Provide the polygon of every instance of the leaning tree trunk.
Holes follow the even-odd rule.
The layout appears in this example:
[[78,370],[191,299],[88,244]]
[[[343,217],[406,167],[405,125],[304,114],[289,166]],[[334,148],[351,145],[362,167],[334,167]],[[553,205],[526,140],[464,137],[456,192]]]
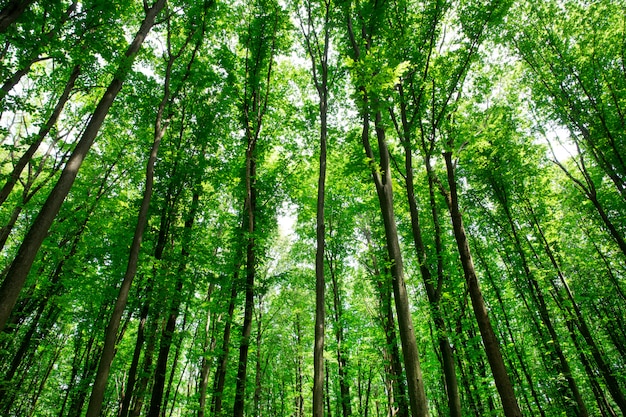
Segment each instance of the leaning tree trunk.
[[611,364],[606,361],[587,323],[560,267],[559,263],[548,242],[538,221],[534,221],[545,250],[558,277],[560,282],[560,286],[552,280],[552,285],[556,293],[564,291],[570,304],[570,310],[573,317],[576,321],[576,324],[587,345],[587,348],[591,353],[597,365],[600,374],[603,378],[610,393],[613,399],[624,415],[626,415],[626,397],[620,386],[618,379],[615,377],[615,373]]
[[453,351],[451,347],[441,305],[441,298],[444,274],[442,260],[443,258],[438,210],[435,198],[433,172],[428,156],[424,157],[428,179],[431,211],[434,225],[435,248],[437,261],[437,279],[434,278],[429,267],[428,256],[423,239],[418,206],[415,194],[413,169],[412,152],[405,106],[402,106],[401,111],[402,126],[405,133],[404,143],[405,159],[405,169],[406,173],[405,182],[411,222],[411,227],[414,244],[419,261],[420,271],[428,299],[431,312],[433,316],[436,329],[439,349],[441,355],[449,412],[451,417],[461,417],[461,405]]
[[[73,184],[80,168],[97,135],[114,100],[121,89],[122,85],[143,42],[155,22],[156,17],[165,6],[166,0],[157,0],[152,6],[146,10],[146,16],[140,28],[125,54],[112,81],[97,106],[83,134],[78,142],[57,182],[26,235],[7,274],[0,290],[0,331],[3,329],[23,287],[39,249]],[[88,414],[89,417],[95,417],[99,412],[100,404],[97,412]]]
[[337,360],[339,385],[340,393],[339,398],[343,417],[348,417],[352,414],[350,393],[347,375],[347,360],[345,350],[343,346],[344,333],[343,322],[343,314],[336,268],[336,254],[329,251],[327,258],[330,275],[333,294],[333,316],[335,335],[337,345],[336,354]]
[[[208,390],[209,373],[211,361],[209,355],[214,351],[216,343],[215,332],[215,313],[211,311],[207,312],[207,317],[204,332],[204,338],[202,348],[202,360],[199,378],[199,387],[198,391],[199,399],[199,405],[197,417],[205,417],[207,389]],[[208,291],[205,304],[210,305],[212,295],[215,285],[212,281],[209,285]],[[209,338],[209,332],[211,335]]]
[[[237,294],[237,289],[239,278],[239,272],[241,265],[237,263],[234,269],[227,314],[224,327],[221,349],[217,359],[217,367],[214,378],[211,411],[211,415],[216,416],[221,416],[222,410],[223,393],[224,389],[229,355],[230,338],[232,322]],[[241,258],[241,250],[238,249],[236,259]]]
[[389,400],[389,408],[391,409],[394,402],[398,405],[394,417],[408,417],[409,413],[405,387],[399,349],[397,344],[396,327],[392,307],[392,301],[391,297],[392,291],[389,279],[389,274],[387,268],[382,274],[379,268],[377,259],[373,251],[373,247],[371,239],[371,233],[369,229],[365,229],[364,232],[369,251],[372,253],[371,257],[375,284],[379,301],[379,313],[381,325],[385,336],[386,345],[384,349],[385,355],[389,363],[388,369],[385,373],[385,380],[390,380],[390,383],[386,382]]
[[[405,367],[411,412],[414,417],[428,416],[429,414],[415,333],[410,311],[408,296],[404,279],[403,263],[394,211],[393,194],[389,152],[386,141],[381,112],[377,111],[375,118],[375,128],[379,151],[379,166],[372,165],[372,175],[377,193],[384,226],[388,256],[391,264],[390,270],[400,336]],[[364,110],[363,121],[362,140],[367,157],[374,162],[374,155],[369,140],[369,110]]]
[[[160,125],[163,112],[163,106],[158,113],[153,145],[146,169],[146,180],[144,194],[130,251],[127,268],[114,308],[112,315],[106,330],[104,346],[93,387],[86,416],[91,417],[99,416],[112,360],[115,353],[116,340],[122,314],[125,308],[132,282],[136,273],[141,242],[147,219],[152,192],[154,172],[154,166],[160,142],[164,132]],[[148,11],[142,27],[140,40],[143,40],[154,23],[156,16],[165,5],[165,0],[158,0]]]
[[22,172],[37,150],[44,139],[56,123],[62,111],[70,96],[70,94],[80,74],[80,66],[76,65],[73,69],[62,93],[57,102],[53,111],[44,126],[37,133],[35,141],[31,144],[27,150],[20,158],[9,175],[6,183],[0,191],[0,206],[4,203],[18,180]]
[[475,271],[468,241],[465,231],[458,202],[457,186],[451,152],[445,152],[444,155],[446,164],[449,189],[445,194],[449,209],[453,227],[454,234],[458,249],[475,316],[481,335],[488,360],[502,404],[505,417],[521,417],[522,415],[500,350],[499,343],[495,335],[479,285],[478,278]]

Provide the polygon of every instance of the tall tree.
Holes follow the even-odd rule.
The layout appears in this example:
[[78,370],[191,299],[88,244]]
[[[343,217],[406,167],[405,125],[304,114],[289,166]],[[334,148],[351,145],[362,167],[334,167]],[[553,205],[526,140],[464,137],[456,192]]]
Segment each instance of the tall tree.
[[258,151],[257,147],[268,106],[275,56],[278,52],[280,46],[278,39],[285,24],[283,11],[280,5],[272,1],[267,2],[261,1],[254,5],[247,28],[242,40],[246,50],[245,67],[241,105],[242,119],[246,143],[245,158],[245,172],[244,176],[245,190],[244,209],[245,213],[246,257],[245,303],[237,375],[233,417],[242,417],[244,413],[247,363],[253,315],[255,278],[257,274],[258,251],[260,250],[257,219],[257,199],[258,195],[257,172]]
[[[351,4],[347,5],[346,18],[352,58],[356,66],[355,77],[356,88],[360,101],[359,106],[362,120],[361,139],[370,168],[377,193],[385,231],[385,235],[393,286],[394,298],[404,359],[412,416],[429,416],[428,407],[413,322],[410,312],[408,295],[404,278],[404,269],[394,210],[393,187],[390,158],[386,135],[386,128],[382,119],[384,107],[384,92],[379,91],[394,84],[398,69],[381,68],[377,62],[371,59],[375,56],[372,50],[374,37],[385,16],[385,6],[377,3],[356,11],[356,19],[351,10]],[[378,148],[378,158],[375,157],[370,141],[370,130],[373,121]],[[360,24],[356,32],[352,22],[356,20]],[[378,79],[369,79],[378,75]],[[361,35],[358,39],[357,32]]]
[[313,82],[319,97],[320,144],[319,157],[319,172],[317,192],[316,219],[316,252],[315,263],[316,285],[316,302],[314,356],[313,417],[323,417],[324,367],[325,301],[325,233],[325,198],[327,153],[329,84],[329,55],[331,28],[330,16],[332,4],[330,0],[324,0],[320,2],[306,0],[303,5],[297,4],[300,26],[304,39],[305,47],[310,60]]

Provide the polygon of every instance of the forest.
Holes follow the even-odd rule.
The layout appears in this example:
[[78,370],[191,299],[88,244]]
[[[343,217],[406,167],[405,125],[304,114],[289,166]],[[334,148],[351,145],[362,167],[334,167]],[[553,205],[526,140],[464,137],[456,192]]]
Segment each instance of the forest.
[[626,0],[0,0],[0,416],[225,417],[626,416]]

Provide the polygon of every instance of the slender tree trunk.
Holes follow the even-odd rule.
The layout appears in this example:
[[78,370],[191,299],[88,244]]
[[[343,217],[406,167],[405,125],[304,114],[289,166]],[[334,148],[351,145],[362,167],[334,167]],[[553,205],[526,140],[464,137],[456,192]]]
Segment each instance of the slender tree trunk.
[[433,174],[428,155],[424,158],[428,175],[430,203],[434,226],[437,266],[437,281],[434,280],[429,267],[427,252],[423,240],[418,208],[414,188],[414,181],[412,157],[406,112],[403,105],[401,115],[402,123],[406,132],[404,141],[405,159],[405,168],[406,174],[405,181],[411,221],[412,234],[417,255],[419,260],[421,277],[426,290],[430,308],[437,332],[438,345],[441,355],[450,417],[461,417],[461,402],[459,393],[453,354],[447,334],[448,334],[440,304],[443,275],[441,235],[436,204],[434,196]]
[[369,371],[367,385],[366,393],[364,410],[363,413],[363,417],[368,417],[369,413],[369,408],[371,392],[372,380],[372,369],[370,366]]
[[[73,184],[82,163],[92,145],[97,134],[114,100],[121,89],[124,80],[145,38],[155,22],[156,17],[165,5],[165,0],[158,0],[146,11],[146,17],[134,39],[123,57],[123,61],[101,100],[98,104],[84,132],[71,155],[60,177],[26,235],[8,272],[0,289],[0,331],[3,329],[23,287],[39,249],[64,200]],[[101,406],[94,403],[93,411],[88,413],[88,417],[96,417]],[[93,401],[101,403],[103,398],[96,397]],[[99,385],[97,391],[104,388]],[[116,310],[121,318],[121,311]],[[97,381],[101,385],[104,381]]]
[[[215,332],[215,318],[212,317],[214,313],[208,312],[205,327],[205,335],[203,345],[203,352],[201,368],[199,379],[199,407],[197,417],[205,417],[206,404],[206,400],[208,385],[210,365],[209,354],[214,351],[216,343]],[[212,281],[209,285],[208,292],[205,303],[210,304],[215,285]],[[209,338],[209,332],[211,335]]]
[[325,385],[324,385],[326,408],[326,416],[328,417],[332,417],[332,412],[330,400],[330,395],[329,370],[325,363],[324,369],[325,371]]
[[173,299],[171,304],[167,323],[162,333],[160,347],[156,365],[155,374],[150,406],[147,417],[159,417],[161,413],[161,406],[163,402],[163,395],[169,354],[176,326],[176,322],[179,314],[180,305],[182,301],[184,278],[189,250],[188,246],[191,241],[191,232],[199,204],[199,193],[196,191],[193,196],[189,215],[184,224],[182,254],[181,264],[176,273],[176,285],[173,294]]
[[[44,61],[50,59],[50,57],[42,57],[35,55],[7,79],[5,81],[0,88],[0,105],[3,106],[4,99],[9,93],[20,81],[30,70],[33,65],[38,62]],[[0,107],[0,114],[1,114],[3,109]]]
[[[164,108],[160,107],[157,119],[153,145],[146,169],[146,180],[144,193],[138,217],[136,228],[131,246],[127,268],[114,308],[110,321],[105,333],[105,344],[93,387],[87,412],[87,417],[98,417],[102,406],[107,381],[112,360],[115,353],[115,345],[121,317],[125,308],[132,282],[136,273],[143,232],[147,221],[148,213],[152,192],[154,173],[154,168],[159,146],[165,130],[160,127]],[[166,0],[157,0],[151,8],[147,10],[146,18],[134,43],[139,43],[137,50],[153,24],[157,15],[163,8]]]
[[[538,230],[546,251],[556,272],[563,290],[567,296],[571,307],[572,314],[576,321],[576,325],[584,339],[593,357],[611,395],[613,399],[624,415],[626,415],[626,397],[623,392],[612,368],[605,360],[599,348],[575,299],[564,276],[553,252],[539,225],[536,224]],[[560,291],[556,283],[552,282],[555,291]]]
[[254,306],[254,285],[256,273],[256,240],[255,236],[256,228],[256,201],[257,197],[256,180],[256,157],[255,152],[256,138],[249,137],[248,148],[246,152],[246,185],[247,195],[245,204],[247,216],[247,230],[248,235],[246,253],[246,271],[244,317],[240,347],[233,415],[235,417],[243,417],[244,413],[246,377],[247,369],[247,360],[248,356]]
[[612,237],[619,247],[623,256],[626,256],[626,241],[621,233],[610,218],[600,201],[598,199],[597,190],[594,182],[586,167],[583,157],[580,155],[580,160],[577,165],[585,180],[583,181],[577,178],[562,164],[558,160],[554,161],[568,178],[572,181],[592,204],[596,210],[602,221]]
[[[189,310],[189,305],[186,304],[181,325],[182,334],[177,339],[175,346],[175,351],[169,371],[169,376],[167,386],[163,398],[163,405],[161,415],[165,415],[167,411],[169,401],[170,401],[172,389],[174,386],[174,380],[180,357],[184,340],[184,333],[187,328],[187,322]],[[180,386],[182,382],[183,378],[179,378],[178,383],[174,389],[174,394],[172,400],[172,406],[170,412],[170,417],[176,405],[176,400]],[[189,357],[185,362],[180,375],[184,375],[186,367],[189,365]]]
[[383,312],[384,316],[383,318],[385,335],[387,348],[389,349],[390,366],[391,390],[390,389],[391,399],[390,403],[394,406],[397,406],[397,411],[393,414],[398,417],[409,417],[409,410],[407,401],[406,386],[404,380],[400,352],[398,347],[395,322],[391,306],[392,302],[390,289],[384,290]]
[[[229,301],[227,316],[224,329],[221,351],[217,361],[217,367],[214,379],[214,385],[212,401],[212,416],[219,417],[222,413],[222,404],[228,360],[230,341],[231,328],[235,306],[237,291],[237,287],[239,279],[239,270],[242,265],[236,264],[234,273]],[[242,255],[238,250],[237,259]]]
[[[134,401],[130,414],[133,417],[139,417],[142,411],[146,395],[147,395],[150,381],[152,377],[153,365],[153,360],[157,336],[158,324],[157,320],[152,320],[148,322],[148,331],[144,333],[148,336],[146,343],[146,347],[144,355],[142,369],[140,373],[141,377],[137,381],[132,400]],[[156,313],[155,316],[159,316]]]
[[68,100],[76,82],[80,74],[80,66],[76,65],[73,69],[62,93],[58,100],[52,113],[45,124],[39,131],[34,142],[29,147],[25,153],[20,158],[13,168],[5,184],[0,191],[0,206],[4,203],[18,180],[22,172],[52,128],[56,123],[64,107]]
[[[382,326],[385,336],[386,346],[385,351],[389,361],[389,365],[386,375],[391,382],[387,389],[389,397],[389,403],[392,408],[397,404],[397,410],[393,415],[397,417],[409,417],[409,412],[406,394],[406,388],[404,382],[402,365],[397,341],[396,328],[392,307],[392,291],[389,273],[386,271],[381,275],[376,257],[373,253],[372,255],[373,270],[375,277],[375,283],[379,297],[380,313]],[[372,251],[371,235],[369,230],[365,230],[364,233],[370,251]]]
[[[371,104],[366,87],[360,84],[357,88],[362,100],[361,109],[362,125],[361,140],[370,164],[371,172],[376,189],[385,232],[387,250],[390,264],[395,303],[407,379],[409,401],[413,417],[424,417],[429,415],[416,338],[410,311],[408,296],[404,279],[403,263],[395,218],[393,202],[393,188],[390,163],[390,156],[385,135],[385,129],[382,123],[381,104],[375,99]],[[352,23],[351,11],[347,11],[347,27],[355,62],[360,59],[361,51]],[[370,120],[371,114],[375,114],[374,122],[378,146],[378,164],[370,143]],[[363,24],[360,34],[367,50],[371,47],[373,34],[370,27]],[[376,12],[381,3],[376,2],[373,6]]]
[[323,417],[324,368],[324,362],[323,355],[324,351],[325,297],[324,255],[325,247],[325,217],[324,213],[325,201],[326,160],[327,146],[327,91],[324,79],[324,93],[320,92],[320,103],[319,107],[321,124],[320,131],[320,151],[316,217],[316,259],[315,263],[316,279],[316,299],[314,355],[313,415],[313,417]]
[[[483,265],[488,280],[495,293],[499,305],[502,312],[505,324],[509,337],[510,342],[513,346],[515,352],[523,372],[525,378],[531,391],[532,396],[541,416],[545,417],[545,413],[541,405],[535,382],[533,381],[532,376],[528,369],[519,345],[515,340],[510,322],[509,315],[505,307],[504,302],[500,288],[495,281],[487,264],[481,253],[476,249],[476,254],[479,260]],[[543,340],[541,329],[541,327],[536,319],[533,319],[533,322],[537,328]],[[528,305],[523,294],[522,295],[525,305]],[[546,369],[547,372],[551,372],[553,369]],[[532,309],[528,308],[529,312]]]
[[485,348],[486,353],[501,400],[505,417],[522,417],[514,390],[508,375],[500,349],[498,341],[493,330],[474,267],[467,237],[465,231],[458,202],[457,188],[451,152],[444,152],[447,171],[449,190],[445,196],[447,200],[459,253],[474,312]]
[[296,314],[294,326],[296,335],[296,355],[295,360],[296,364],[295,385],[295,417],[304,417],[304,405],[303,382],[303,360],[301,346],[301,333],[300,315]]
[[[571,318],[566,318],[566,324],[571,338],[587,375],[598,406],[598,408],[603,416],[617,417],[617,415],[610,404],[606,396],[597,379],[595,370],[587,357],[585,353],[586,349],[581,344],[575,331],[575,324]],[[561,303],[557,299],[557,303]],[[556,294],[555,298],[559,296]]]
[[[269,32],[257,39],[258,44],[254,45],[248,44],[246,57],[246,87],[243,99],[243,117],[245,136],[247,143],[245,158],[245,178],[246,194],[244,203],[245,223],[244,230],[247,236],[244,318],[242,328],[233,412],[233,417],[243,417],[245,408],[245,396],[247,365],[254,306],[254,291],[257,268],[257,224],[257,198],[258,194],[257,183],[257,144],[268,102],[278,26],[278,18],[277,11],[273,10],[271,27],[267,28],[264,21],[261,27]],[[259,78],[264,78],[266,83],[264,92],[259,82]],[[261,49],[265,47],[267,56],[263,57]],[[267,68],[262,65],[265,59],[267,63]],[[252,35],[250,25],[248,35]],[[270,45],[264,45],[267,41]]]
[[518,231],[510,210],[508,195],[504,189],[491,180],[492,188],[505,213],[515,248],[519,255],[523,271],[526,276],[527,284],[540,316],[543,325],[548,331],[550,338],[550,342],[547,346],[552,365],[556,367],[555,371],[558,377],[557,387],[564,407],[569,410],[567,414],[583,417],[587,417],[588,413],[570,369],[569,364],[561,348],[561,344],[551,319],[542,289],[532,273],[522,246]]
[[253,398],[253,415],[257,416],[261,416],[260,408],[261,404],[262,380],[263,375],[262,358],[261,352],[262,352],[263,319],[263,296],[259,294],[259,305],[257,311],[257,315],[256,319],[257,323],[256,333],[255,372],[255,388]]
[[142,307],[140,314],[136,340],[130,367],[128,373],[127,381],[121,408],[118,417],[127,417],[129,412],[136,382],[140,356],[144,341],[145,341],[145,327],[150,307],[151,283],[151,277],[146,292],[147,298]]
[[45,168],[45,164],[52,153],[54,145],[60,138],[54,138],[48,148],[46,153],[42,155],[41,159],[34,170],[30,169],[26,180],[22,182],[22,190],[21,201],[14,206],[9,219],[0,229],[0,250],[3,249],[22,211],[28,203],[54,176],[59,169],[59,165],[55,164],[47,171],[47,176],[37,182]]
[[470,359],[467,351],[469,346],[468,342],[472,335],[464,329],[463,320],[465,317],[465,310],[467,306],[467,300],[465,295],[461,303],[461,313],[458,315],[456,323],[456,333],[459,338],[458,357],[462,358],[459,362],[459,367],[462,384],[461,385],[465,391],[466,399],[469,409],[473,411],[475,417],[479,417],[484,414],[484,409],[478,389],[475,383],[476,378],[473,378],[474,375],[472,362],[473,358]]
[[[391,268],[392,284],[406,373],[410,406],[413,417],[420,417],[429,415],[415,333],[410,312],[408,296],[404,279],[403,263],[394,212],[392,182],[389,153],[386,142],[385,131],[382,125],[381,111],[377,111],[375,119],[375,128],[379,151],[380,167],[372,166],[372,174],[376,188],[385,231],[386,243]],[[363,122],[362,139],[367,157],[374,161],[374,156],[369,141],[369,117],[365,109]]]
[[[313,36],[302,27],[311,64],[313,80],[317,90],[319,99],[320,137],[319,173],[318,180],[316,212],[316,254],[315,263],[316,285],[316,303],[314,341],[314,366],[312,412],[313,417],[324,417],[324,360],[325,310],[325,273],[324,269],[325,249],[325,195],[327,152],[327,117],[329,93],[328,88],[328,58],[330,34],[330,1],[324,1],[325,12],[323,23],[324,44],[321,52],[317,40],[317,34]],[[307,4],[307,24],[309,28],[314,26],[310,0]]]

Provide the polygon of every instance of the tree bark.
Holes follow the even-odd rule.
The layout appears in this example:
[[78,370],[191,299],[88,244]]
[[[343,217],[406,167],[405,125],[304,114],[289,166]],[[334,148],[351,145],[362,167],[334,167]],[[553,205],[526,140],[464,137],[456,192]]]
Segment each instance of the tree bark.
[[339,284],[337,279],[335,259],[334,254],[330,251],[328,262],[333,294],[333,300],[335,335],[337,346],[336,352],[338,369],[339,385],[340,391],[339,398],[341,405],[343,417],[348,417],[352,414],[350,392],[347,377],[347,360],[343,345],[344,334],[343,323],[343,317],[341,301],[339,290]]
[[514,390],[508,375],[500,349],[498,341],[493,330],[474,267],[467,237],[465,231],[458,202],[457,187],[451,152],[445,152],[444,156],[446,164],[448,182],[450,189],[445,195],[449,208],[454,234],[458,249],[475,316],[481,335],[488,360],[502,404],[505,417],[522,417]]
[[[201,369],[199,377],[199,407],[197,417],[205,417],[206,403],[206,397],[207,393],[210,367],[209,353],[214,351],[216,342],[215,333],[215,320],[212,312],[208,312],[204,331],[205,331]],[[211,302],[212,295],[215,285],[212,281],[209,285],[208,293],[206,299],[207,304]],[[209,338],[209,332],[211,332],[211,336]]]
[[236,385],[235,399],[233,413],[233,417],[243,417],[244,413],[245,393],[247,362],[252,324],[252,319],[254,307],[254,285],[256,273],[256,239],[254,235],[256,231],[256,200],[257,196],[256,181],[256,170],[255,149],[256,139],[248,141],[248,149],[246,153],[246,183],[247,195],[245,204],[247,215],[247,231],[248,235],[246,253],[246,270],[245,293],[244,319],[242,327],[242,331]]
[[0,12],[0,33],[6,32],[10,25],[16,21],[30,5],[34,0],[11,0]]
[[[160,142],[165,130],[157,128],[155,132],[154,141],[146,169],[146,179],[144,193],[132,242],[126,271],[114,308],[113,312],[105,333],[105,341],[86,416],[91,417],[99,417],[109,372],[115,351],[115,346],[121,317],[125,308],[132,282],[136,273],[143,232],[147,223],[148,211],[152,194],[154,167]],[[152,26],[158,13],[164,8],[165,0],[157,0],[151,8],[147,10],[146,17],[138,34],[133,44],[137,43],[136,51]],[[162,108],[160,113],[157,117],[157,125],[159,125],[162,114]],[[117,91],[121,88],[121,79],[120,86]]]
[[[389,152],[386,141],[385,132],[382,122],[381,112],[377,110],[375,118],[375,128],[379,151],[379,167],[372,165],[372,175],[375,184],[385,231],[386,245],[390,263],[390,268],[394,298],[406,373],[410,406],[413,417],[429,416],[429,414],[418,351],[415,333],[410,312],[408,296],[404,279],[403,261],[398,236],[393,204],[393,194]],[[369,141],[369,109],[364,111],[363,122],[362,140],[367,156],[374,162],[374,156]]]
[[[213,416],[222,416],[222,405],[229,351],[231,329],[237,293],[237,289],[239,278],[239,274],[240,264],[236,264],[232,282],[227,315],[223,335],[221,351],[218,357],[217,363],[217,367],[214,379],[214,385],[211,410]],[[236,258],[238,259],[241,255],[241,251],[238,251]]]
[[442,248],[438,213],[435,200],[432,168],[429,161],[429,156],[424,157],[429,185],[430,203],[434,226],[435,238],[435,246],[437,261],[437,280],[435,281],[428,264],[428,257],[422,235],[419,212],[415,195],[412,155],[407,117],[404,104],[401,108],[401,117],[404,135],[405,165],[406,175],[405,179],[413,239],[420,266],[420,271],[427,294],[437,333],[438,344],[442,359],[442,365],[448,401],[448,408],[451,417],[461,417],[461,404],[453,354],[447,334],[448,334],[440,304],[443,281]]
[[325,249],[325,195],[327,152],[327,115],[329,94],[328,87],[328,58],[330,35],[330,1],[324,0],[323,35],[323,47],[317,44],[318,37],[316,33],[311,34],[314,23],[311,8],[311,0],[307,4],[307,26],[309,30],[305,30],[302,20],[301,27],[305,40],[306,47],[311,63],[313,81],[317,90],[319,99],[320,135],[320,146],[319,169],[316,210],[316,254],[315,263],[316,285],[316,298],[314,344],[314,366],[312,412],[313,417],[324,417],[324,360],[325,310],[325,273],[324,269]]
[[145,338],[145,327],[150,307],[151,282],[150,282],[146,291],[147,295],[147,298],[142,307],[140,314],[136,340],[130,367],[128,373],[126,387],[118,417],[127,417],[129,412],[132,398],[134,392],[141,351]]
[[[388,391],[389,407],[391,410],[397,403],[397,411],[390,413],[397,417],[409,417],[409,410],[406,395],[406,388],[403,377],[403,371],[400,354],[397,341],[396,326],[392,308],[392,291],[389,272],[387,269],[382,274],[379,268],[376,256],[372,253],[371,257],[375,282],[378,294],[380,310],[380,319],[385,337],[386,346],[384,350],[389,362],[389,366],[385,373],[390,380],[390,384],[386,382]],[[364,233],[370,252],[372,252],[373,248],[370,231],[366,229]]]

